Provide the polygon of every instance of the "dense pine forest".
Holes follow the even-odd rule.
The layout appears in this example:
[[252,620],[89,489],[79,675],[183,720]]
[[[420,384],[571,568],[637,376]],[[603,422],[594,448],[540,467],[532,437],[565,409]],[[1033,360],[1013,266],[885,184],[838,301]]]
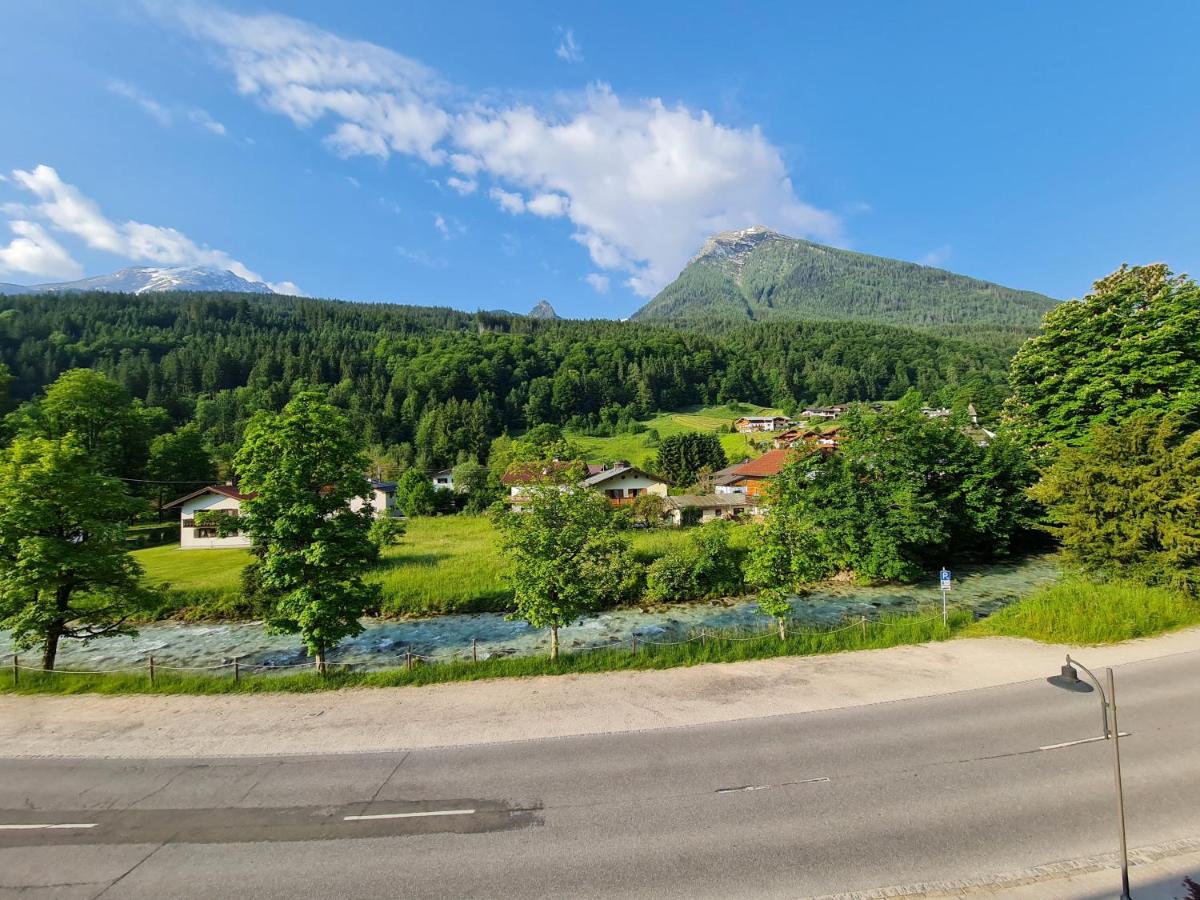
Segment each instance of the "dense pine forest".
[[471,458],[482,460],[493,437],[547,423],[589,430],[617,428],[662,409],[737,401],[794,409],[800,404],[896,399],[913,387],[931,402],[962,405],[972,401],[984,415],[996,412],[1007,393],[1007,342],[946,338],[903,328],[856,322],[783,322],[707,332],[623,322],[542,320],[508,314],[240,294],[180,293],[133,295],[89,293],[0,298],[0,362],[12,373],[8,392],[14,402],[33,398],[64,371],[85,366],[107,374],[148,407],[163,409],[167,427],[195,421],[218,461],[227,461],[240,443],[245,423],[257,409],[279,410],[301,387],[316,387],[347,412],[370,444],[388,449],[389,456],[428,470]]

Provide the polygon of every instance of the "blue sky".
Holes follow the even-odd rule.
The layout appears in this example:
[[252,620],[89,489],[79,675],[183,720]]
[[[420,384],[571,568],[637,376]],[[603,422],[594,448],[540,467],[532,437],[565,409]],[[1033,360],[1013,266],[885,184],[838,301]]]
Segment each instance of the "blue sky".
[[976,3],[582,4],[323,2],[188,4],[134,0],[44,0],[7,6],[0,32],[0,281],[30,283],[96,274],[133,264],[213,264],[316,296],[523,311],[544,297],[567,316],[625,317],[672,278],[709,232],[754,224],[879,255],[918,261],[1058,297],[1077,296],[1122,262],[1167,261],[1177,272],[1200,269],[1200,66],[1193,42],[1200,29],[1200,3]]

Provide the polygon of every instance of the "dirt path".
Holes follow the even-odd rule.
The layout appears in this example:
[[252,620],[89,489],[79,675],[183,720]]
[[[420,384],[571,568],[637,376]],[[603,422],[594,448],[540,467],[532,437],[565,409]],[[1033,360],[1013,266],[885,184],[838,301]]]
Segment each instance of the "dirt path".
[[[383,751],[485,743],[702,724],[900,700],[1019,682],[1055,674],[1069,648],[1010,638],[981,638],[814,657],[776,659],[665,670],[467,682],[410,688],[354,689],[318,693],[199,696],[0,696],[0,756],[167,757],[265,755]],[[1109,647],[1080,649],[1078,655],[1093,668],[1200,650],[1200,627],[1173,634]]]

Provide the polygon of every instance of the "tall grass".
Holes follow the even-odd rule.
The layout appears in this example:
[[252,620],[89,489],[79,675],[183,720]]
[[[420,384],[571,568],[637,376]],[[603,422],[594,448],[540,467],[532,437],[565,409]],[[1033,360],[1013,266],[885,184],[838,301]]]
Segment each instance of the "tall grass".
[[787,656],[806,656],[945,640],[964,630],[973,618],[968,611],[952,611],[946,626],[937,614],[890,615],[852,627],[791,632],[783,642],[774,631],[758,634],[730,630],[682,644],[667,646],[640,643],[636,650],[629,644],[564,654],[556,662],[543,655],[495,658],[473,662],[468,658],[417,664],[410,670],[403,668],[372,671],[335,671],[323,676],[311,671],[285,675],[247,674],[235,682],[230,671],[217,675],[158,671],[152,684],[148,672],[95,675],[50,674],[22,671],[15,686],[9,673],[0,668],[0,693],[209,694],[280,692],[306,692],[353,687],[411,686],[504,677],[516,677],[656,669]]
[[1041,589],[975,624],[969,631],[975,634],[1025,637],[1044,642],[1076,644],[1105,644],[1152,635],[1200,623],[1200,602],[1167,589],[1126,582],[1096,583],[1077,578],[1069,578]]

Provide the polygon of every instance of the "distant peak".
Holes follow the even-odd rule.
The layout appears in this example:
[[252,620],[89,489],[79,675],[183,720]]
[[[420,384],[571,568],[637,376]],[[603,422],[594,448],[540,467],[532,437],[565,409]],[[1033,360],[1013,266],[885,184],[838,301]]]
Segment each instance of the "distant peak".
[[555,319],[559,318],[553,307],[549,301],[542,299],[529,311],[528,316],[532,318],[549,319]]
[[709,258],[714,258],[731,261],[739,270],[747,254],[763,243],[778,240],[788,240],[787,237],[762,225],[755,225],[747,228],[723,231],[715,234],[708,238],[693,261]]

